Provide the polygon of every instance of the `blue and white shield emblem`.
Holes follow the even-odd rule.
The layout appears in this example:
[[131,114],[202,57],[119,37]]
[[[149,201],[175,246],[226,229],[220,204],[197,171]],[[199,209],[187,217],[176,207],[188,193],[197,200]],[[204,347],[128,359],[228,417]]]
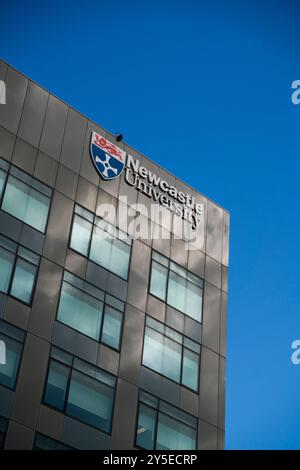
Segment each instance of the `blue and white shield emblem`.
[[125,166],[126,154],[123,150],[118,147],[110,142],[105,138],[93,131],[91,138],[90,151],[92,160],[95,167],[97,171],[104,180],[111,180],[117,178],[122,172]]

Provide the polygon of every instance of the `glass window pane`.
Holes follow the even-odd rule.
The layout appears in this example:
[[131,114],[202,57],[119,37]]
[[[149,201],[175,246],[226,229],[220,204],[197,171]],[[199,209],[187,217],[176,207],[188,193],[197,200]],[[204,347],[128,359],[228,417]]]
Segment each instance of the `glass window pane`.
[[2,204],[2,209],[40,231],[44,232],[45,230],[48,214],[50,202],[49,198],[14,177],[9,176]]
[[159,412],[156,449],[159,450],[196,450],[196,433],[195,429],[189,427],[184,424],[177,421]]
[[145,331],[145,336],[143,358],[143,364],[148,367],[177,382],[180,382],[181,351],[181,345],[153,330],[147,327]]
[[5,364],[0,364],[0,384],[12,389],[15,387],[22,349],[22,344],[0,333],[0,340],[4,342],[5,346],[6,355],[6,360]]
[[139,410],[139,415],[137,428],[136,443],[139,446],[145,449],[154,450],[155,429],[156,411],[140,403]]
[[70,245],[73,249],[86,256],[88,255],[88,251],[92,229],[92,224],[86,220],[82,218],[75,214],[72,230],[71,240]]
[[201,322],[202,312],[202,289],[194,284],[193,284],[189,282],[187,283],[186,304],[185,313],[189,316],[197,321]]
[[185,307],[186,301],[185,303],[186,291],[186,279],[172,271],[170,271],[169,274],[168,292],[167,303],[175,308],[180,311],[185,312]]
[[155,261],[152,261],[151,280],[150,289],[150,293],[156,296],[165,301],[166,297],[167,274],[167,268],[166,268]]
[[35,278],[37,267],[19,258],[17,260],[12,286],[11,289],[11,294],[17,298],[27,303],[30,303],[32,292],[34,286]]
[[112,413],[112,409],[114,394],[113,389],[73,369],[68,398],[67,413],[71,416],[100,429],[107,432],[110,432]]
[[63,323],[94,339],[99,340],[101,320],[102,320],[102,315],[103,303],[95,298],[85,293],[65,282],[63,284],[60,300],[57,319]]
[[51,361],[49,371],[46,389],[44,402],[61,410],[65,409],[64,408],[65,400],[68,381],[70,370],[69,368],[55,361]]
[[184,349],[183,354],[183,361],[182,380],[182,384],[185,385],[193,390],[198,391],[198,384],[199,362],[199,356],[189,350]]
[[12,273],[14,263],[15,255],[11,253],[0,247],[0,291],[7,293],[8,291]]
[[106,305],[105,310],[104,321],[103,325],[102,336],[101,338],[102,342],[114,348],[119,349],[120,343],[121,330],[122,320],[122,314],[118,311]]
[[123,279],[127,279],[128,275],[128,271],[130,254],[130,246],[124,242],[115,238],[112,243],[111,257],[110,264],[110,271],[123,278]]
[[112,239],[100,228],[95,226],[94,228],[90,252],[90,259],[102,266],[106,269],[110,269],[110,264],[112,244]]

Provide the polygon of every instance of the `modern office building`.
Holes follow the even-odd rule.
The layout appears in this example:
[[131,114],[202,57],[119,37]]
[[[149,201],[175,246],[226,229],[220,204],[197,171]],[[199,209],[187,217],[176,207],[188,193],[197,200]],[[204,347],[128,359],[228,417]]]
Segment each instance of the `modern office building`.
[[[39,86],[4,62],[0,62],[0,79],[6,84],[6,104],[0,104],[0,401],[0,447],[5,449],[223,449],[225,424],[225,381],[229,216],[228,212]],[[202,229],[202,237],[193,239],[179,233],[179,222],[184,221],[195,230]],[[153,207],[162,210],[162,216],[156,219],[146,211]],[[136,236],[137,225],[149,228],[148,236]],[[116,210],[104,216],[103,207],[111,207]],[[143,210],[133,204],[143,204]],[[132,223],[128,230],[128,217]]]

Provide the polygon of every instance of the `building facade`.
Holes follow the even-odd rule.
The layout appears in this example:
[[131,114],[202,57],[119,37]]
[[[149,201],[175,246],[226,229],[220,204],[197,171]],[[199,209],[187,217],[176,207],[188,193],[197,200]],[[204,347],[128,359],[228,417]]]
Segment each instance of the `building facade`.
[[[226,320],[227,316],[229,213],[55,97],[7,64],[0,61],[0,79],[6,84],[6,104],[0,104],[0,341],[2,356],[0,367],[0,449],[224,449],[225,408]],[[178,223],[183,220],[195,230],[201,225],[202,235],[198,241],[179,234]],[[107,158],[117,159],[118,170],[99,160],[104,147]],[[166,210],[157,220],[146,210],[154,206]],[[147,235],[135,236],[141,226],[149,230]],[[102,207],[113,209],[105,218]],[[128,219],[133,229],[129,234]]]

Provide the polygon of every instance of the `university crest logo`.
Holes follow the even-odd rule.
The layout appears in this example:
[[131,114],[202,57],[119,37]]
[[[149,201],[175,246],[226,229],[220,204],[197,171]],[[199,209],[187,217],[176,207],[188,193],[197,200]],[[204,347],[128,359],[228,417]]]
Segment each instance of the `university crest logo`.
[[95,167],[97,171],[104,180],[111,180],[116,178],[120,176],[123,171],[125,165],[126,157],[126,153],[121,149],[115,145],[110,142],[105,138],[93,131],[91,137],[90,151],[92,160]]

